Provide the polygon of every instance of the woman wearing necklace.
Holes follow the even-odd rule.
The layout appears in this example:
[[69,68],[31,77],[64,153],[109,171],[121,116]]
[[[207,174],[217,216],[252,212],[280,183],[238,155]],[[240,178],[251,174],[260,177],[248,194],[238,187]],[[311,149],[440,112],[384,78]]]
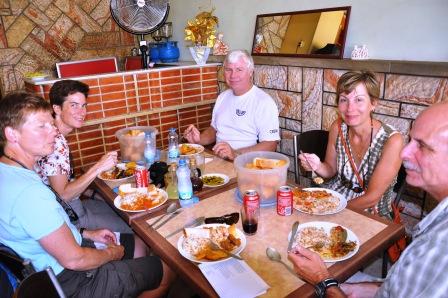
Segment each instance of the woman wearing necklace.
[[[89,90],[88,86],[82,82],[71,80],[63,80],[55,83],[50,90],[49,96],[53,111],[57,131],[55,148],[52,153],[38,160],[35,167],[36,172],[40,175],[44,183],[51,186],[59,195],[62,199],[72,207],[79,217],[78,221],[75,223],[78,228],[87,228],[91,229],[106,228],[116,232],[129,233],[133,233],[130,228],[103,200],[93,199],[80,201],[79,197],[96,177],[102,172],[110,169],[117,163],[117,152],[109,152],[104,155],[87,171],[76,179],[71,176],[73,170],[70,163],[69,154],[70,150],[66,138],[74,129],[78,129],[83,126],[86,115],[87,98]],[[138,239],[140,247],[143,244]]]
[[314,153],[304,153],[299,155],[301,165],[308,171],[312,169],[319,175],[329,180],[323,186],[339,192],[349,200],[348,204],[352,207],[363,210],[368,210],[381,216],[391,218],[391,206],[393,195],[393,187],[396,182],[396,177],[401,164],[400,153],[403,146],[403,136],[391,126],[374,119],[372,114],[377,104],[380,91],[379,85],[373,73],[365,71],[354,71],[343,74],[337,84],[337,101],[340,118],[333,122],[329,130],[329,138],[326,153],[325,161],[321,161]]
[[[167,292],[172,275],[168,267],[162,263],[159,258],[154,256],[132,259],[133,252],[127,249],[133,245],[128,243],[118,244],[114,233],[106,229],[78,231],[62,207],[56,200],[53,191],[43,183],[41,179],[33,170],[34,162],[53,151],[57,132],[55,127],[50,104],[37,96],[25,93],[16,93],[5,96],[0,103],[0,242],[12,248],[24,259],[30,259],[33,266],[39,272],[48,266],[52,267],[67,297],[135,297],[143,292],[151,297],[158,297]],[[106,244],[106,249],[99,250],[85,245],[85,239]]]

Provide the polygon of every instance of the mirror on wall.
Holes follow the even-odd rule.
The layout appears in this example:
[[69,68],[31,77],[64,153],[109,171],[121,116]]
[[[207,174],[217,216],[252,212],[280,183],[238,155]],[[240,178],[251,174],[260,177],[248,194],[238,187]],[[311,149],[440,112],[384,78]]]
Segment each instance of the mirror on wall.
[[337,58],[341,59],[343,55],[350,14],[350,7],[338,7],[335,8],[277,13],[257,15],[252,51],[252,54],[256,56],[284,56],[326,58]]

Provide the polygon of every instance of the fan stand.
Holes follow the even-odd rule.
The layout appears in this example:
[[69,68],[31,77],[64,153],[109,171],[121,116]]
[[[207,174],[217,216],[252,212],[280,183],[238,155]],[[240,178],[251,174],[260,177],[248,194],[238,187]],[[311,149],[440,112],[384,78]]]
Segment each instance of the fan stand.
[[142,67],[143,69],[147,69],[148,67],[148,53],[147,55],[148,48],[144,39],[144,34],[140,35],[141,39],[140,44],[140,49],[142,57]]

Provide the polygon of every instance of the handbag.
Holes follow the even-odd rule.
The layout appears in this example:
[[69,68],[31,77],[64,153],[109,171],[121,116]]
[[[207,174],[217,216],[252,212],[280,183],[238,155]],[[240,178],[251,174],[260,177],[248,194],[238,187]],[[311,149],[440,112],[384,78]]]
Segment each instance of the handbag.
[[[394,263],[398,260],[402,252],[403,252],[407,245],[407,236],[405,235],[390,246],[387,250],[388,255],[391,262]],[[403,208],[399,208],[396,204],[392,204],[393,222],[395,223],[402,224],[402,222],[400,212]]]

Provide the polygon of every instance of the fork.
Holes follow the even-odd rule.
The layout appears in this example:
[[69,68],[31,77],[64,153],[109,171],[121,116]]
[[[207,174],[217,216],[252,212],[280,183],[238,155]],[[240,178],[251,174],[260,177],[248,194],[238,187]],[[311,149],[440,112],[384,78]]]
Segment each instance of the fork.
[[243,258],[237,255],[227,251],[222,248],[216,243],[212,240],[210,238],[210,245],[213,250],[219,250],[224,252],[229,255],[229,256],[240,260],[244,260]]
[[[324,181],[323,178],[317,175],[313,169],[309,161],[305,155],[303,155],[305,159],[308,164],[308,165],[311,169],[312,177],[313,182],[319,185],[320,183],[321,185]],[[300,152],[301,154],[305,154],[304,153],[301,149]]]

